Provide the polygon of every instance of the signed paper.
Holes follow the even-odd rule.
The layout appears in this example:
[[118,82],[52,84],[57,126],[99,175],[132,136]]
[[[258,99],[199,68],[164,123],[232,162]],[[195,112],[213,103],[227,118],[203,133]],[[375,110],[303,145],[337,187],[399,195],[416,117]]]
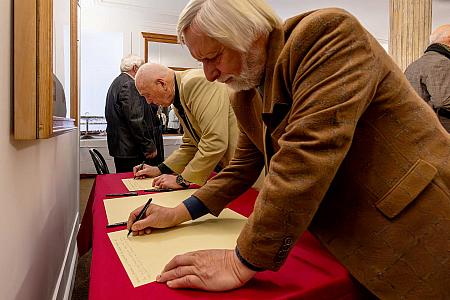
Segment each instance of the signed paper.
[[164,267],[174,256],[192,251],[207,249],[234,249],[237,238],[246,221],[246,218],[226,208],[218,218],[211,215],[207,215],[194,221],[190,221],[169,229],[154,229],[151,234],[143,236],[131,236],[127,238],[128,231],[124,230],[108,233],[110,239],[134,287],[137,287],[155,281],[157,275],[160,274]]
[[107,199],[104,200],[104,203],[108,221],[108,224],[112,224],[120,222],[127,221],[130,213],[137,208],[146,203],[149,198],[152,198],[152,204],[156,204],[161,206],[170,207],[175,207],[194,193],[197,189],[186,189],[177,191],[167,192],[151,194],[136,196]]
[[157,187],[152,187],[153,180],[154,178],[135,179],[131,178],[126,178],[128,179],[122,179],[122,181],[129,191],[148,190],[156,188]]

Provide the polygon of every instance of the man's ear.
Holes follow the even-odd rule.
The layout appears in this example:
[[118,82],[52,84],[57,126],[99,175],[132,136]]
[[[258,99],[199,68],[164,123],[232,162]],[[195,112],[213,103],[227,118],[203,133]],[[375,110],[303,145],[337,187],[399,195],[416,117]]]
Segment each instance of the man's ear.
[[166,90],[167,92],[168,85],[167,87],[167,82],[163,79],[159,78],[158,80],[157,78],[157,82],[161,85],[165,92]]

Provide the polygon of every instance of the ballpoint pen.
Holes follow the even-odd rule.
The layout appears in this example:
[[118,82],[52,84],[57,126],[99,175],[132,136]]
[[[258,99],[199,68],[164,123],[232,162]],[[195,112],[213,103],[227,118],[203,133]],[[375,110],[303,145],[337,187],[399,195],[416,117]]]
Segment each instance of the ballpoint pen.
[[142,191],[147,192],[167,192],[174,191],[174,189],[168,188],[155,188],[151,189],[145,189]]
[[123,226],[127,225],[127,221],[123,221],[125,222],[120,222],[111,224],[107,224],[106,227],[107,228],[112,228],[114,227]]
[[[139,171],[141,171],[143,169],[145,162],[145,160],[144,160],[137,170],[136,173]],[[136,175],[135,174],[134,179],[136,179]]]
[[[138,215],[132,225],[136,222],[140,220],[145,214],[146,211],[152,200],[152,198],[150,198],[144,206],[143,208]],[[127,235],[127,238],[132,231],[131,228],[131,226]]]
[[131,191],[133,192],[119,193],[112,193],[104,195],[107,197],[114,197],[131,196],[136,196],[139,194],[135,191]]

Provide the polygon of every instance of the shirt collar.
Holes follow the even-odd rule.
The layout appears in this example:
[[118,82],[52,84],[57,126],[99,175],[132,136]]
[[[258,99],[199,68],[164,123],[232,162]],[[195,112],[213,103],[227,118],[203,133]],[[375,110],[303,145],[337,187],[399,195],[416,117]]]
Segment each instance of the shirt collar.
[[175,92],[173,104],[175,108],[179,109],[181,107],[181,103],[180,99],[178,86],[177,81],[176,75],[174,73],[174,78]]

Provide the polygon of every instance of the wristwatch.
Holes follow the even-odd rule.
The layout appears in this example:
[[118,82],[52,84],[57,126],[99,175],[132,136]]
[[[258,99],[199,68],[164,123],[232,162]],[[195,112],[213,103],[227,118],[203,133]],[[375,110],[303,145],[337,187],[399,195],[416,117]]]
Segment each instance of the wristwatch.
[[190,182],[186,181],[181,175],[181,174],[176,176],[176,183],[184,188],[188,188],[190,184]]

